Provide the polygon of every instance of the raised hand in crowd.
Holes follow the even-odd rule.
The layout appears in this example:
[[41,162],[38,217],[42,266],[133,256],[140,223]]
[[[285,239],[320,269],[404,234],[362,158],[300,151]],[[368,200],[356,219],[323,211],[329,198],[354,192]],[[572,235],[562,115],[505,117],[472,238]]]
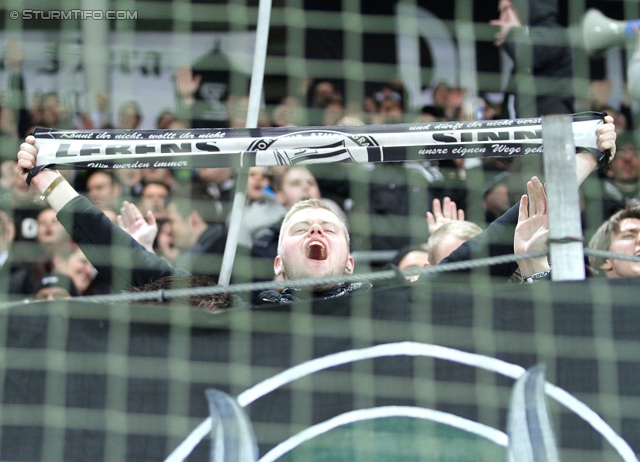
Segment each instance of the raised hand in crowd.
[[490,21],[490,25],[499,26],[499,30],[496,32],[494,44],[499,47],[505,40],[510,30],[514,27],[521,27],[521,22],[519,16],[512,3],[511,0],[500,0],[499,7],[500,15],[498,19]]
[[145,218],[136,205],[127,201],[124,201],[117,219],[118,225],[150,252],[154,252],[153,245],[154,241],[158,233],[158,226],[155,217],[150,209],[147,213]]
[[[538,178],[534,176],[527,184],[528,195],[523,195],[520,201],[518,219],[514,235],[514,254],[518,255],[530,252],[543,251],[548,249],[547,239],[549,234],[547,200],[546,193],[542,184]],[[547,256],[537,258],[517,260],[522,276],[527,277],[548,269],[549,265]]]
[[175,83],[177,95],[181,99],[183,103],[190,105],[195,102],[194,96],[199,86],[202,79],[202,75],[193,75],[192,69],[189,65],[185,65],[178,68],[175,75]]
[[448,197],[444,197],[443,203],[437,198],[432,201],[432,212],[427,212],[427,222],[430,235],[445,224],[454,221],[465,221],[464,209],[458,209],[456,203]]

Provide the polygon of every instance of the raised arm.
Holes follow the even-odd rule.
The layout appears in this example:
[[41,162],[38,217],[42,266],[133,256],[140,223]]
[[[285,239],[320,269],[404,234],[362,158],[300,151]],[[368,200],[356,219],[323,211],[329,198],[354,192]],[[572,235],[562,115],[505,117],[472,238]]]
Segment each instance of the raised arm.
[[427,222],[430,235],[445,224],[454,221],[465,221],[464,209],[458,209],[456,203],[448,197],[444,197],[442,205],[439,199],[433,199],[432,204],[432,211],[427,211]]
[[[523,195],[519,204],[519,211],[518,222],[514,235],[514,254],[518,255],[530,252],[543,251],[548,248],[547,241],[549,232],[548,223],[548,214],[546,193],[542,184],[537,177],[533,177],[527,184],[528,195]],[[550,268],[547,256],[517,261],[522,276],[526,278],[543,272]]]
[[[489,225],[487,229],[477,236],[465,242],[448,257],[439,263],[443,263],[468,260],[476,256],[486,255],[488,248],[488,255],[493,256],[509,254],[513,251],[513,243],[515,228],[518,222],[520,207],[519,201],[500,217]],[[610,150],[611,154],[610,161],[614,158],[616,150],[615,142],[616,138],[615,128],[612,117],[606,116],[603,125],[599,126],[597,132],[597,147],[602,152]],[[594,171],[598,168],[598,163],[592,154],[587,152],[576,153],[576,172],[579,185]],[[490,273],[495,276],[510,277],[516,269],[518,265],[514,262],[490,266]]]
[[[53,209],[58,212],[70,201],[75,197],[79,195],[57,170],[43,170],[33,177],[31,183],[31,187],[35,188],[48,202]],[[27,171],[36,167],[36,161],[38,150],[35,145],[35,137],[30,135],[26,137],[25,142],[20,145],[20,150],[17,155],[18,162],[18,166],[23,169],[24,175]]]
[[[126,232],[115,224],[86,198],[78,194],[72,186],[63,179],[59,172],[50,170],[43,170],[32,178],[31,184],[49,203],[56,212],[58,219],[72,238],[80,247],[91,263],[98,269],[99,277],[108,282],[114,291],[126,290],[131,286],[140,286],[164,277],[174,275],[189,275],[187,271],[175,268],[153,253],[146,250]],[[18,156],[18,165],[25,170],[36,167],[37,149],[34,145],[35,140],[31,135],[21,146]]]

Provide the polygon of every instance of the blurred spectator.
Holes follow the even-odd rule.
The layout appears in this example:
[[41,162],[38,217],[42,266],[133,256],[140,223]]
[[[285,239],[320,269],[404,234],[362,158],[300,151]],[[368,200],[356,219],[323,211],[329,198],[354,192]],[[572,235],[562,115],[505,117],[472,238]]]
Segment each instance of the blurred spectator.
[[284,98],[279,105],[274,108],[271,117],[272,125],[276,127],[299,126],[303,124],[303,117],[301,105],[296,98],[289,96]]
[[140,198],[139,205],[139,209],[143,216],[146,216],[147,212],[150,210],[157,221],[165,220],[167,217],[166,205],[170,195],[171,190],[164,182],[151,182],[144,185]]
[[142,119],[142,112],[140,106],[134,101],[130,101],[122,104],[119,111],[118,122],[117,128],[122,129],[136,129],[140,126]]
[[28,109],[29,117],[31,124],[27,130],[27,134],[31,132],[35,126],[43,126],[42,121],[42,104],[43,94],[37,90],[33,95]]
[[231,209],[236,182],[235,172],[230,168],[202,168],[196,170],[191,191],[191,198],[195,201],[201,201],[207,203],[211,209],[215,212],[215,221],[224,223]]
[[415,122],[420,123],[427,123],[444,120],[444,116],[445,114],[443,109],[434,105],[422,106],[420,114]]
[[[308,125],[313,126],[327,125],[325,122],[325,109],[330,103],[333,107],[330,112],[336,112],[338,104],[342,105],[343,99],[341,93],[337,91],[334,84],[328,81],[320,81],[310,85],[307,97],[308,119]],[[337,117],[336,121],[341,117]]]
[[176,119],[176,115],[172,112],[168,110],[164,110],[166,111],[161,112],[156,121],[156,129],[168,129],[171,123]]
[[381,117],[381,123],[388,124],[397,124],[403,122],[403,114],[404,114],[402,106],[400,102],[394,99],[388,98],[381,101],[379,105],[379,114]]
[[101,129],[111,128],[112,124],[111,122],[112,118],[110,103],[110,99],[108,95],[103,93],[96,93],[96,111],[94,115],[94,125]]
[[330,101],[325,105],[323,113],[323,118],[322,125],[327,126],[333,126],[338,125],[338,122],[342,117],[344,113],[344,107],[341,100],[337,98]]
[[173,189],[175,181],[173,175],[172,170],[167,168],[147,168],[141,169],[142,179],[142,183],[145,184],[156,182],[160,183],[164,183],[168,188]]
[[229,126],[228,102],[231,94],[236,93],[246,94],[246,76],[239,74],[234,75],[235,79],[231,79],[233,67],[218,44],[214,44],[214,48],[191,66],[187,65],[182,66],[176,71],[175,78],[177,102],[177,108],[176,112],[179,118],[189,121],[189,127],[198,128],[224,128]]
[[[247,115],[249,108],[249,100],[248,96],[235,96],[231,95],[228,99],[227,104],[227,109],[229,116],[229,128],[246,128]],[[260,109],[258,116],[257,127],[267,127],[271,126],[271,121],[269,115]]]
[[[182,66],[176,71],[175,78],[175,84],[177,100],[178,115],[188,120],[191,120],[199,118],[197,113],[205,109],[195,105],[196,101],[195,96],[202,79],[202,75],[198,74],[194,75],[191,66]],[[201,125],[191,123],[195,128]],[[225,100],[228,91],[225,88]],[[226,110],[223,117],[226,121]]]
[[60,247],[68,245],[70,238],[62,226],[57,220],[55,211],[48,206],[40,211],[37,217],[37,227],[36,242],[29,247],[29,255],[28,259],[23,259],[22,267],[12,275],[11,281],[12,289],[12,293],[28,295],[33,294],[35,290],[34,287],[43,276],[53,270],[54,264],[54,256]]
[[321,81],[313,85],[309,94],[310,98],[308,102],[308,107],[312,108],[323,109],[330,101],[334,100],[337,93],[334,84],[328,81]]
[[15,122],[14,115],[11,109],[7,106],[2,106],[4,107],[0,107],[0,136],[5,140],[14,140],[18,139],[18,128]]
[[15,263],[12,255],[11,254],[11,248],[15,235],[15,226],[9,214],[5,210],[0,210],[0,293],[8,293],[10,288],[9,282],[11,274],[15,272]]
[[53,249],[70,238],[61,224],[58,222],[55,211],[49,207],[45,207],[38,215],[37,220],[38,227],[36,240],[43,248],[46,254],[50,255],[51,253],[50,249]]
[[11,217],[15,226],[15,237],[13,247],[17,261],[33,261],[33,251],[30,247],[35,241],[37,233],[37,216],[42,208],[40,204],[33,202],[39,197],[34,188],[27,188],[21,170],[15,161],[4,161],[0,167],[0,194],[2,207],[11,213]]
[[50,128],[71,129],[77,128],[73,121],[72,116],[61,102],[58,94],[54,92],[46,93],[42,98],[42,106],[40,124],[44,127]]
[[[514,64],[513,71],[507,86],[500,119],[508,119],[538,117],[553,114],[570,114],[574,112],[573,58],[568,29],[558,22],[558,0],[499,0],[499,18],[490,22],[493,26],[498,26],[494,43],[508,54]],[[542,156],[518,156],[510,166],[509,190],[512,195],[512,200],[526,192],[524,186],[530,178],[543,170]]]
[[[513,78],[509,85],[510,98],[505,98],[503,114],[500,118],[511,119],[516,118],[537,117],[550,114],[569,114],[574,112],[573,67],[573,60],[567,28],[558,24],[558,0],[499,0],[499,19],[491,21],[492,25],[499,27],[496,36],[495,44],[505,50],[515,63]],[[516,110],[515,114],[509,111],[510,106]]]
[[277,200],[287,211],[296,203],[302,200],[311,199],[321,199],[320,191],[317,182],[313,175],[305,166],[299,165],[286,167],[282,175],[274,179],[273,187],[275,192]]
[[397,79],[387,84],[382,86],[379,90],[375,92],[373,96],[376,101],[379,105],[386,100],[392,100],[400,104],[401,109],[404,109],[404,105],[405,97],[404,95],[405,91],[401,79]]
[[129,200],[140,197],[143,187],[143,169],[115,169],[114,173],[121,188],[121,196]]
[[181,252],[180,248],[179,248],[174,245],[173,232],[173,222],[169,219],[158,224],[158,232],[156,240],[156,245],[154,249],[157,254],[169,262],[173,264],[179,256]]
[[268,180],[266,176],[264,167],[251,167],[249,170],[249,180],[247,188],[247,202],[245,206],[242,223],[238,236],[238,245],[242,246],[248,249],[252,248],[255,235],[260,229],[267,228],[281,221],[287,210],[272,197],[265,194],[264,190],[267,184]]
[[381,250],[398,250],[406,245],[419,245],[428,234],[427,222],[414,220],[414,217],[424,217],[428,211],[430,199],[430,188],[436,179],[428,167],[418,163],[379,163],[377,164],[355,165],[349,167],[350,181],[350,196],[353,200],[353,206],[349,213],[352,236],[352,245],[354,250],[374,251]]
[[[391,262],[391,264],[402,270],[416,269],[430,266],[429,259],[428,261],[429,254],[427,250],[419,246],[406,246],[399,250]],[[417,275],[413,276],[405,276],[405,278],[412,282],[417,281],[420,276]]]
[[61,273],[48,273],[42,277],[33,292],[35,300],[46,300],[65,299],[77,296],[78,292],[73,281],[67,276]]
[[[94,279],[96,274],[96,270],[83,253],[75,244],[67,243],[67,244],[58,246],[53,257],[53,271],[64,274],[72,280],[77,290],[80,295],[93,295],[97,293],[90,290],[90,286]],[[99,291],[98,293],[105,293],[105,291]]]
[[603,217],[609,217],[618,211],[626,207],[630,200],[636,198],[640,198],[640,153],[638,149],[638,144],[633,132],[626,132],[618,136],[617,141],[617,153],[610,165],[610,171],[602,187],[602,197]]
[[487,171],[484,176],[488,179],[482,192],[483,198],[483,208],[485,212],[485,222],[489,224],[506,212],[511,206],[507,180],[509,175],[508,171],[495,172]]
[[369,123],[376,123],[372,121],[377,117],[378,110],[378,106],[375,100],[372,96],[366,96],[363,103],[362,107],[363,111],[363,119]]
[[217,221],[218,217],[210,202],[204,201],[191,201],[174,197],[167,207],[167,222],[161,226],[158,237],[158,247],[163,256],[170,258],[175,258],[175,266],[187,269],[192,273],[205,274],[216,279],[218,278],[226,240],[226,233],[225,224]]
[[465,96],[465,91],[462,89],[457,87],[455,88],[450,88],[448,92],[444,110],[445,112],[445,118],[448,120],[464,120],[466,116],[463,105],[464,100]]
[[115,211],[119,209],[122,201],[121,194],[121,188],[114,173],[109,170],[94,170],[88,173],[86,185],[87,195],[93,204],[102,210],[110,210]]
[[440,109],[444,115],[445,111],[447,107],[449,94],[449,87],[447,83],[441,82],[435,86],[432,92],[432,103],[434,107]]
[[27,108],[26,95],[26,89],[24,84],[23,71],[22,67],[25,59],[25,54],[24,47],[16,40],[7,40],[5,57],[6,67],[8,74],[8,83],[2,103],[3,109],[6,107],[7,112],[1,115],[2,119],[2,123],[0,127],[4,135],[16,136],[20,139],[25,136],[30,130],[33,123]]

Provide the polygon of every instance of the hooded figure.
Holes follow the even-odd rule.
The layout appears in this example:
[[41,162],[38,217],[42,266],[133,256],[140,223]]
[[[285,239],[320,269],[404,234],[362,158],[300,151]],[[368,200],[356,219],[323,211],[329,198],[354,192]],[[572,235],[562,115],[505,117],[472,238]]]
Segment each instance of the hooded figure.
[[[490,23],[500,27],[494,42],[510,56],[514,63],[514,69],[507,87],[500,118],[505,119],[538,117],[554,114],[570,114],[574,112],[572,52],[568,30],[557,22],[558,8],[557,0],[499,0],[500,18]],[[522,156],[513,159],[509,170],[508,187],[511,203],[517,202],[522,194],[526,193],[524,186],[532,176],[543,170],[542,163],[542,156]]]
[[[573,84],[572,79],[573,72],[572,53],[568,31],[566,27],[560,25],[557,20],[558,12],[558,0],[499,0],[500,19],[491,23],[495,25],[501,25],[501,33],[507,33],[497,39],[496,44],[500,45],[515,63],[514,72],[508,86],[501,118],[515,118],[536,117],[552,114],[569,114],[574,112]],[[515,19],[508,28],[503,27],[508,15]]]

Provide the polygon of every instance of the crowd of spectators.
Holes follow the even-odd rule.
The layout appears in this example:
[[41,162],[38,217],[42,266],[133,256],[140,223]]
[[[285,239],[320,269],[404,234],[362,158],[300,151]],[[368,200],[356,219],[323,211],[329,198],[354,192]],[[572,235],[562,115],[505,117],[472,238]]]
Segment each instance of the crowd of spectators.
[[[240,280],[265,280],[273,278],[272,260],[276,255],[280,224],[287,211],[299,200],[324,198],[349,224],[352,251],[397,251],[396,257],[359,265],[361,270],[378,269],[393,264],[406,269],[405,261],[436,264],[464,241],[476,235],[518,201],[526,187],[526,182],[515,189],[509,179],[512,172],[512,158],[470,161],[462,159],[408,163],[317,165],[263,168],[255,167],[250,170],[244,217],[238,241],[238,254],[252,262],[239,269]],[[34,126],[83,129],[94,128],[138,128],[144,111],[134,100],[119,107],[114,121],[105,116],[110,98],[100,95],[101,117],[80,114],[71,118],[56,93],[48,93],[26,102],[20,64],[24,57],[18,44],[12,44],[8,56],[12,73],[0,113],[2,160],[0,183],[2,282],[6,293],[35,298],[39,289],[62,286],[62,293],[83,295],[109,293],[111,288],[94,283],[96,271],[58,223],[53,211],[34,201],[38,195],[28,188],[14,158],[19,144]],[[134,203],[157,234],[142,236],[151,250],[174,265],[217,279],[228,231],[230,208],[237,181],[236,172],[227,168],[204,168],[195,170],[171,170],[167,169],[62,171],[67,180],[114,222],[124,227],[127,207]],[[410,111],[402,84],[394,81],[380,87],[359,101],[346,101],[336,82],[306,80],[300,95],[290,95],[261,111],[259,126],[357,125],[456,120],[472,120],[477,114],[466,113],[465,90],[440,83],[432,89],[432,100],[419,111]],[[602,94],[603,82],[595,82],[591,109],[613,114],[618,132],[618,157],[612,162],[610,173],[593,178],[583,185],[585,229],[595,230],[604,219],[625,207],[630,199],[640,197],[640,159],[631,116],[627,107],[610,108]],[[185,66],[176,72],[176,106],[157,115],[157,129],[172,129],[203,126],[202,111],[195,97],[201,77]],[[244,127],[248,98],[231,95],[226,99],[227,127]],[[501,102],[486,98],[481,113],[486,118],[501,118]]]

